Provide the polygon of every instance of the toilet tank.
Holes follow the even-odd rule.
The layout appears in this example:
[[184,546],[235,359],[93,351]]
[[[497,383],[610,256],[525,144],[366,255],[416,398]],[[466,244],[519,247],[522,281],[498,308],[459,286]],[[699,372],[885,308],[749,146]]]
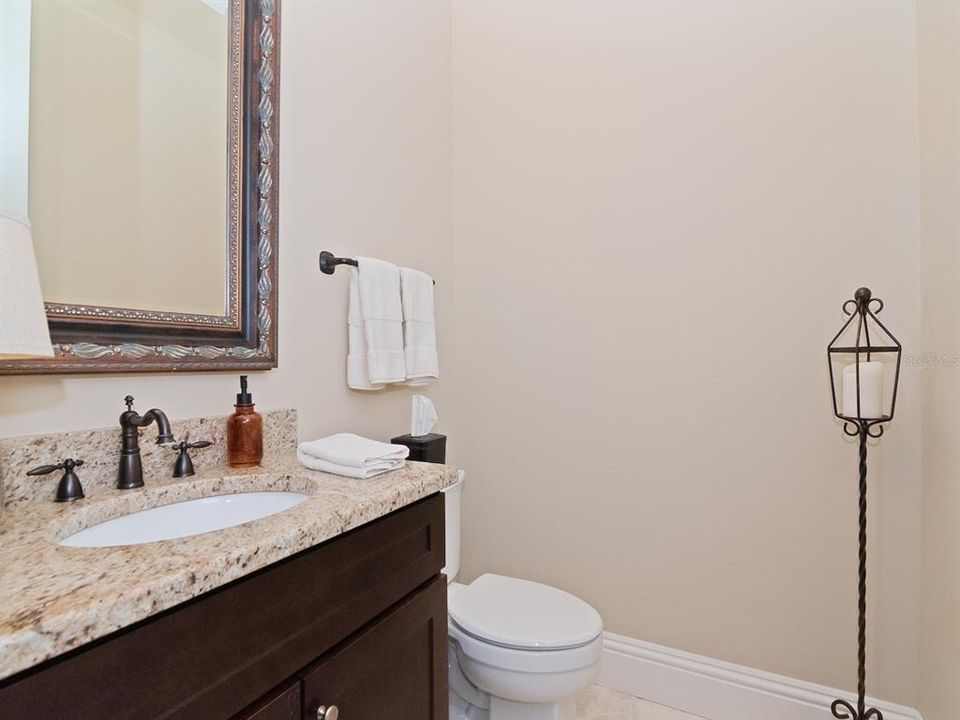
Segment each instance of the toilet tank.
[[461,532],[461,502],[463,482],[465,473],[460,469],[457,482],[453,485],[442,490],[445,496],[445,551],[446,565],[442,570],[447,576],[448,583],[453,582],[459,572],[461,556],[460,552]]

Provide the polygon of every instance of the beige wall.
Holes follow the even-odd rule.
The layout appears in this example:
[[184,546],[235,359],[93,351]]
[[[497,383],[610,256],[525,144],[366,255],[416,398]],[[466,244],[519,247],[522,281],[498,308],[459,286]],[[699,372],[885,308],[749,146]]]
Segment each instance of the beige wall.
[[[842,319],[839,305],[864,283],[887,301],[884,318],[913,353],[920,333],[915,10],[909,3],[808,3],[460,2],[453,5],[454,93],[457,458],[467,469],[464,577],[493,570],[556,584],[594,602],[613,632],[835,686],[855,688],[857,457],[830,413],[824,348]],[[904,370],[897,422],[871,453],[869,655],[870,692],[909,705],[917,700],[920,487],[917,371]]]
[[[283,3],[281,112],[280,305],[280,368],[250,377],[255,399],[261,408],[299,407],[303,437],[347,429],[383,438],[408,430],[410,391],[400,390],[370,396],[347,391],[345,384],[347,274],[343,271],[330,278],[317,270],[317,253],[324,248],[345,254],[371,254],[423,268],[436,275],[440,319],[446,328],[452,295],[450,233],[450,157],[449,7],[443,2],[314,2],[287,0]],[[6,436],[116,424],[126,393],[136,395],[139,409],[160,406],[176,418],[230,411],[237,388],[236,373],[176,376],[48,377],[0,378],[0,434]],[[452,366],[449,334],[440,337],[444,373]],[[427,393],[443,398],[440,387]],[[439,401],[441,416],[448,409]]]
[[921,707],[925,720],[955,720],[960,717],[960,3],[921,2],[918,18],[921,149],[921,220],[923,299],[923,405],[922,428],[923,456],[923,598],[921,622]]

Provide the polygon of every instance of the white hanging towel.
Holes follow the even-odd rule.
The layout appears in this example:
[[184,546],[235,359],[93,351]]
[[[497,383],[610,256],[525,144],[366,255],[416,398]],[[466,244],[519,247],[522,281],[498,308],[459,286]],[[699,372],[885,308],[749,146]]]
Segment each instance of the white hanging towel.
[[302,443],[298,446],[297,455],[301,464],[311,469],[357,478],[369,478],[383,473],[402,468],[409,453],[409,447],[384,443],[349,433],[341,433],[316,440]]
[[[358,257],[358,267],[351,276],[351,306],[350,310],[351,344],[348,354],[348,385],[360,389],[378,389],[386,384],[405,382],[406,378],[403,344],[403,320],[400,295],[400,272],[395,265],[372,258]],[[359,337],[355,330],[357,319],[356,306],[359,306],[359,319],[362,323],[362,337],[366,348],[359,348]],[[365,378],[355,358],[351,363],[349,356],[356,358],[364,356],[365,354],[367,374]],[[356,290],[354,294],[354,279]]]
[[359,274],[356,268],[351,268],[351,274],[349,292],[348,329],[347,383],[349,388],[357,390],[377,390],[382,388],[383,384],[375,385],[371,383],[368,369],[367,348],[364,330],[364,324],[360,301],[359,280]]
[[439,368],[436,327],[434,308],[434,286],[432,278],[427,274],[404,266],[400,271],[406,384],[412,386],[424,385],[439,377]]

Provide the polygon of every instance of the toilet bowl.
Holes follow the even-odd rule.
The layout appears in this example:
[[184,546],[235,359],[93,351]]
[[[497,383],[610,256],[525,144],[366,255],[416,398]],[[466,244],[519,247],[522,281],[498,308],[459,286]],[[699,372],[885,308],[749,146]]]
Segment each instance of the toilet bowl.
[[602,621],[596,610],[582,600],[559,589],[525,580],[486,573],[468,586],[452,582],[459,570],[459,545],[461,481],[445,491],[446,511],[448,601],[450,720],[572,720],[576,717],[573,698],[594,682],[598,674],[602,645]]

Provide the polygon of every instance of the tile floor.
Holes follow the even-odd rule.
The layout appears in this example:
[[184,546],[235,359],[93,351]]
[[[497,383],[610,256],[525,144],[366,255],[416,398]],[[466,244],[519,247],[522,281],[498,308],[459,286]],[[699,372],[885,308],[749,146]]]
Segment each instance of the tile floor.
[[594,685],[577,698],[578,720],[702,720],[704,719],[667,707],[658,705],[611,690]]

